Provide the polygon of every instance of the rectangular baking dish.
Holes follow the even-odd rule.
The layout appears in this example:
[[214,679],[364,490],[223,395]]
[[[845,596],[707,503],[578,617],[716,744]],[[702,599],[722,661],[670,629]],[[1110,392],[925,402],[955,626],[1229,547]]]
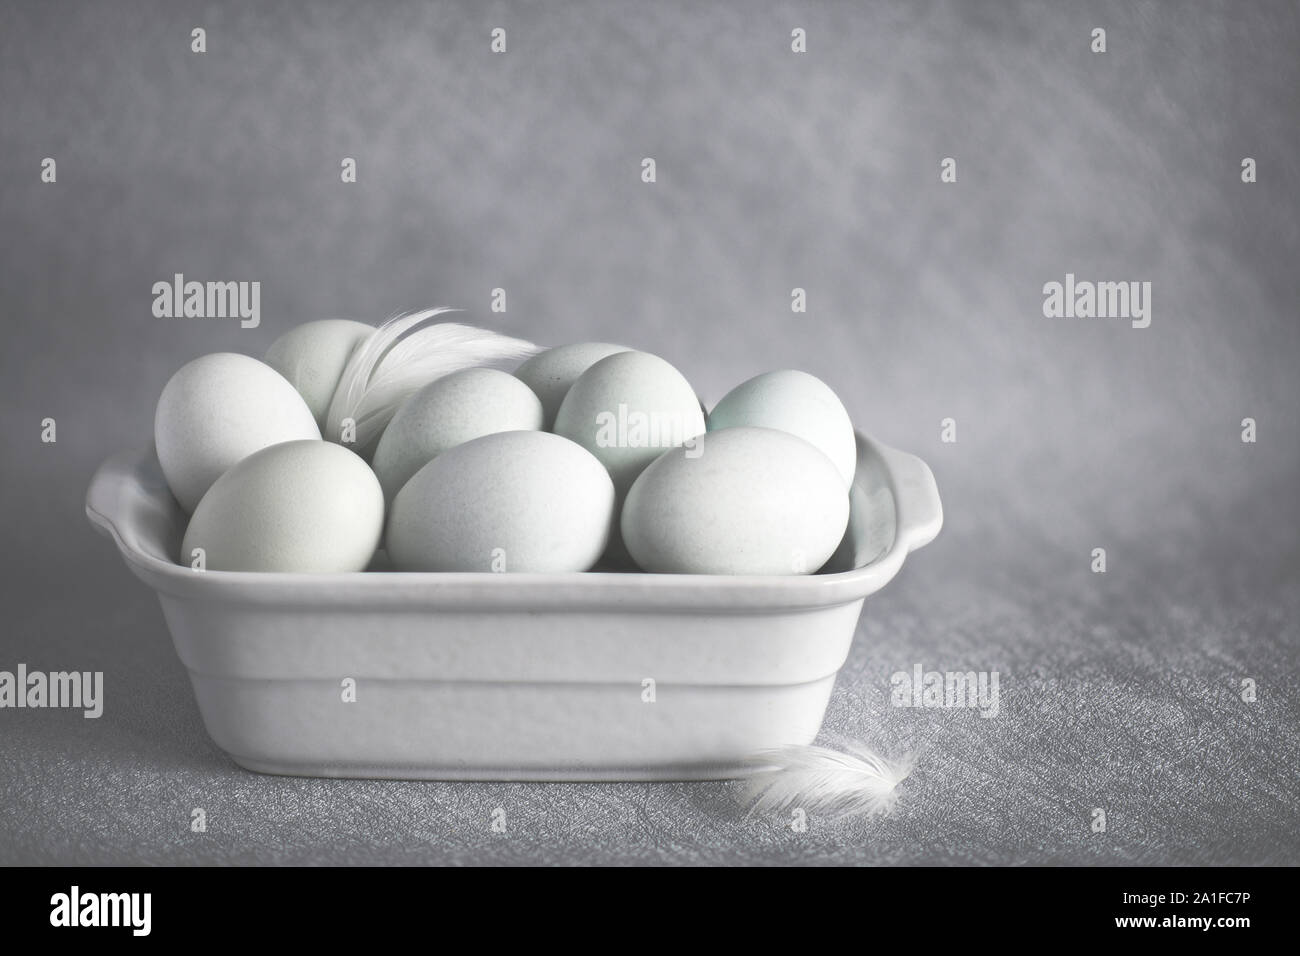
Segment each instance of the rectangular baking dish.
[[90,520],[115,541],[131,572],[156,591],[177,652],[188,670],[204,724],[215,743],[246,769],[303,776],[499,780],[640,780],[720,778],[744,774],[746,757],[772,747],[811,742],[819,730],[838,670],[846,658],[864,600],[894,577],[909,552],[931,541],[943,524],[934,477],[925,462],[860,435],[849,529],[837,556],[817,575],[768,577],[602,573],[569,574],[407,573],[298,574],[197,571],[175,562],[187,518],[171,496],[152,448],[114,455],[93,476],[85,505]]

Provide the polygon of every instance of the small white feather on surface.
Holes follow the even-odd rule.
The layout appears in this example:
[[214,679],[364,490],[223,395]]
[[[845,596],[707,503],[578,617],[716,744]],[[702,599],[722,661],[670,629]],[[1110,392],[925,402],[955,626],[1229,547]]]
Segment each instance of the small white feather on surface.
[[740,802],[749,807],[748,814],[780,811],[796,808],[832,818],[890,813],[898,797],[898,785],[915,767],[915,756],[910,754],[892,761],[878,755],[863,744],[845,741],[843,751],[816,745],[788,746],[755,754],[751,759],[756,768],[746,780],[739,793]]
[[351,418],[356,432],[353,447],[361,451],[370,448],[390,421],[398,406],[416,390],[443,376],[469,367],[494,366],[521,361],[542,350],[530,342],[458,323],[433,321],[440,315],[458,310],[439,308],[395,316],[383,324],[351,355],[332,397],[326,420],[326,437],[338,443],[344,421]]

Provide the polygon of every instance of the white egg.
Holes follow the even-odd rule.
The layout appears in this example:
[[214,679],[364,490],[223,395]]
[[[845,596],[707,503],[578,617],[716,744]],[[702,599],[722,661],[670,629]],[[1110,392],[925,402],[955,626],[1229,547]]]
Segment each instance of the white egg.
[[559,436],[541,431],[514,431],[488,435],[454,447],[425,465],[401,488],[390,509],[385,539],[389,555],[397,569],[410,571],[579,572],[592,568],[604,549],[615,517],[613,484],[602,465],[581,447]]
[[784,431],[805,439],[829,457],[839,471],[846,487],[851,485],[856,467],[856,444],[854,428],[847,411],[837,396],[824,382],[812,375],[797,370],[781,370],[761,374],[739,385],[724,396],[708,415],[709,432],[737,426],[759,426]]
[[382,491],[372,471],[358,455],[340,445],[313,439],[274,444],[245,458],[217,479],[200,501],[184,535],[180,562],[192,565],[194,548],[203,548],[206,570],[310,572],[364,571],[374,554],[383,528],[384,506]]
[[167,383],[159,399],[155,415],[154,432],[158,458],[170,489],[185,511],[192,512],[211,485],[227,470],[254,452],[276,443],[299,439],[320,439],[320,432],[310,409],[292,385],[272,368],[250,357],[232,353],[214,353],[195,359],[178,370]]
[[445,376],[420,389],[403,402],[384,431],[373,456],[373,467],[390,502],[405,483],[422,467],[438,455],[469,440],[497,432],[541,429],[543,416],[542,403],[528,386],[507,372],[488,368],[469,368]]
[[804,440],[786,432],[757,427],[739,426],[707,434],[694,449],[676,449],[661,456],[640,475],[628,493],[621,517],[621,532],[626,548],[639,567],[647,572],[752,575],[806,574],[815,572],[834,554],[847,526],[850,504],[839,470],[822,452]]
[[687,380],[664,359],[644,352],[626,351],[611,355],[594,363],[574,383],[559,408],[553,431],[585,447],[608,469],[620,498],[646,466],[669,448],[682,445],[703,432],[706,426],[698,398]]
[[515,372],[515,376],[531,388],[541,401],[544,412],[543,429],[552,431],[558,410],[573,383],[594,363],[612,354],[629,351],[626,347],[607,343],[589,342],[555,347],[540,353],[522,364]]
[[[339,319],[314,321],[297,326],[278,338],[266,352],[263,361],[285,377],[298,391],[312,412],[321,431],[326,428],[326,417],[332,397],[348,360],[357,347],[375,332],[375,327],[359,322]],[[328,436],[334,441],[340,436]]]

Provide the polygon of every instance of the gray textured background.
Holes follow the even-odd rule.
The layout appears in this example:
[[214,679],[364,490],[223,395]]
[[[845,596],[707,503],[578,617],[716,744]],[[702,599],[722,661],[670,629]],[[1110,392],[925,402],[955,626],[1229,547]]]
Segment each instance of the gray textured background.
[[[1299,16],[1296,3],[996,4],[243,4],[45,3],[0,5],[0,302],[4,323],[0,669],[104,669],[108,701],[101,720],[48,711],[0,711],[0,862],[859,862],[1300,863],[1297,495],[1300,328]],[[237,769],[207,738],[155,600],[82,515],[86,482],[104,456],[148,439],[157,392],[180,363],[214,349],[257,353],[294,323],[336,315],[378,321],[398,308],[464,305],[474,319],[544,343],[611,338],[665,355],[713,402],[735,383],[769,367],[801,367],[828,380],[864,430],[930,461],[946,503],[947,528],[867,607],[825,728],[922,757],[892,818],[789,829],[783,819],[741,819],[724,783],[584,786],[336,782],[259,777]],[[1041,286],[1072,271],[1081,278],[1153,281],[1153,325],[1043,318]],[[150,286],[177,271],[199,279],[261,280],[263,324],[152,318]],[[888,675],[920,661],[927,669],[1000,671],[1002,715],[891,708]],[[359,184],[339,183],[341,157],[359,160]],[[491,27],[508,28],[507,54],[488,52]],[[494,286],[509,290],[505,317],[486,309]],[[1108,28],[1108,54],[1089,52],[1091,27]],[[943,156],[958,158],[958,184],[938,182]],[[809,313],[790,314],[791,287],[808,289]],[[1106,546],[1110,572],[1090,574],[1089,552]],[[208,833],[187,831],[193,806],[208,809]],[[788,52],[792,27],[808,30],[809,53]],[[189,53],[189,30],[208,29],[208,53]],[[58,159],[58,184],[38,181],[42,157]],[[657,158],[659,183],[640,183],[641,157]],[[1258,444],[1238,440],[1243,416],[1259,420]],[[1241,157],[1258,159],[1259,183],[1240,182]],[[488,814],[508,809],[510,833],[491,834]],[[43,417],[58,419],[58,444],[38,440]],[[957,419],[958,443],[940,443],[939,421]],[[1090,811],[1107,809],[1108,832],[1090,832]],[[1237,697],[1245,677],[1260,686],[1255,704]]]

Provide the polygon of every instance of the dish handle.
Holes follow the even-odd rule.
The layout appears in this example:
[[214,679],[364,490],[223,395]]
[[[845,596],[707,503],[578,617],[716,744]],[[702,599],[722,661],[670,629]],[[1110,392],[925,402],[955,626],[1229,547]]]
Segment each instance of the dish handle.
[[877,443],[876,449],[886,466],[896,504],[896,541],[909,552],[929,544],[941,530],[943,522],[942,507],[934,475],[928,465],[917,456]]
[[86,515],[96,528],[111,538],[129,560],[134,552],[167,565],[174,563],[169,554],[158,552],[158,546],[151,546],[150,542],[174,542],[178,548],[184,519],[170,494],[153,451],[149,448],[123,452],[110,457],[97,469],[88,487],[85,504]]

